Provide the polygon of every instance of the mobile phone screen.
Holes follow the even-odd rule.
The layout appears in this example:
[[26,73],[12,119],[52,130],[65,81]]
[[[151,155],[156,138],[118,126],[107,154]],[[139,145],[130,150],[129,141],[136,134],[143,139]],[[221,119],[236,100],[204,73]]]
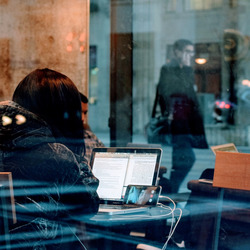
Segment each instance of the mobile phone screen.
[[153,186],[133,185],[128,185],[124,199],[124,203],[127,204],[147,205],[156,205],[159,199],[159,197],[161,190],[161,186]]

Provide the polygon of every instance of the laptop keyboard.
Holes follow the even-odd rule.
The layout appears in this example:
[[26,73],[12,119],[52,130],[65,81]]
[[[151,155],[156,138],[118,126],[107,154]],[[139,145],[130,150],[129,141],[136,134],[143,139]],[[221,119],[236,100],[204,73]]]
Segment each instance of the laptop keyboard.
[[120,210],[122,209],[135,208],[140,206],[130,205],[125,204],[123,205],[101,205],[101,208],[108,209],[118,209]]

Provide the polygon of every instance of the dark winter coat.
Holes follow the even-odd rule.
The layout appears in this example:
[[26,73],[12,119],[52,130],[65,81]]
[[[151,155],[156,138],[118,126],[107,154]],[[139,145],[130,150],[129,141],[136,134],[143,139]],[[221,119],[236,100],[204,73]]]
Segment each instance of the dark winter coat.
[[168,116],[171,120],[171,131],[173,135],[189,135],[192,139],[192,147],[201,148],[207,148],[208,146],[206,141],[203,122],[201,114],[199,109],[199,105],[194,88],[194,76],[192,68],[185,66],[181,68],[177,62],[174,59],[171,63],[164,65],[161,69],[160,77],[158,85],[158,89],[159,99],[162,114]]
[[73,217],[82,216],[90,217],[97,213],[99,204],[99,198],[96,192],[99,182],[92,174],[87,165],[79,162],[77,156],[64,145],[56,143],[48,126],[42,119],[13,102],[7,101],[0,103],[0,171],[8,171],[12,173],[17,216],[17,224],[12,232],[25,233],[18,242],[24,241],[31,246],[29,235],[29,230],[31,230],[33,236],[37,234],[38,241],[33,240],[37,246],[48,247],[40,249],[53,249],[54,245],[50,248],[47,244],[48,240],[53,240],[59,244],[59,250],[62,239],[66,239],[67,234],[63,222],[70,223]]

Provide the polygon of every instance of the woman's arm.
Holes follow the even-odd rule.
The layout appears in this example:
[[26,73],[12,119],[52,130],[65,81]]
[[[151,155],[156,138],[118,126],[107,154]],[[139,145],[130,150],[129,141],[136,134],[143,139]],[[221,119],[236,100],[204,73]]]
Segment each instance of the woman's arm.
[[88,166],[88,165],[81,163],[81,166],[77,160],[73,153],[68,148],[63,145],[59,144],[54,144],[54,148],[56,152],[56,159],[59,171],[57,171],[57,184],[59,188],[60,196],[59,202],[63,205],[67,214],[75,217],[77,214],[82,215],[93,215],[97,213],[99,205],[99,198],[96,191],[99,183],[98,179],[94,176]]

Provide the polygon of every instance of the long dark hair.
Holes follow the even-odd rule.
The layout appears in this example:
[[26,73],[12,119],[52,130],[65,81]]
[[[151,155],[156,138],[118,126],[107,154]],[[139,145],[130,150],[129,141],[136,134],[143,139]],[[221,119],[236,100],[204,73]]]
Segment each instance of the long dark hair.
[[13,94],[13,101],[44,119],[50,127],[54,137],[55,137],[57,142],[64,144],[76,153],[81,154],[80,150],[83,150],[84,145],[83,134],[83,127],[81,117],[81,104],[79,92],[74,83],[66,76],[56,71],[45,68],[46,69],[37,69],[26,76],[18,85]]

